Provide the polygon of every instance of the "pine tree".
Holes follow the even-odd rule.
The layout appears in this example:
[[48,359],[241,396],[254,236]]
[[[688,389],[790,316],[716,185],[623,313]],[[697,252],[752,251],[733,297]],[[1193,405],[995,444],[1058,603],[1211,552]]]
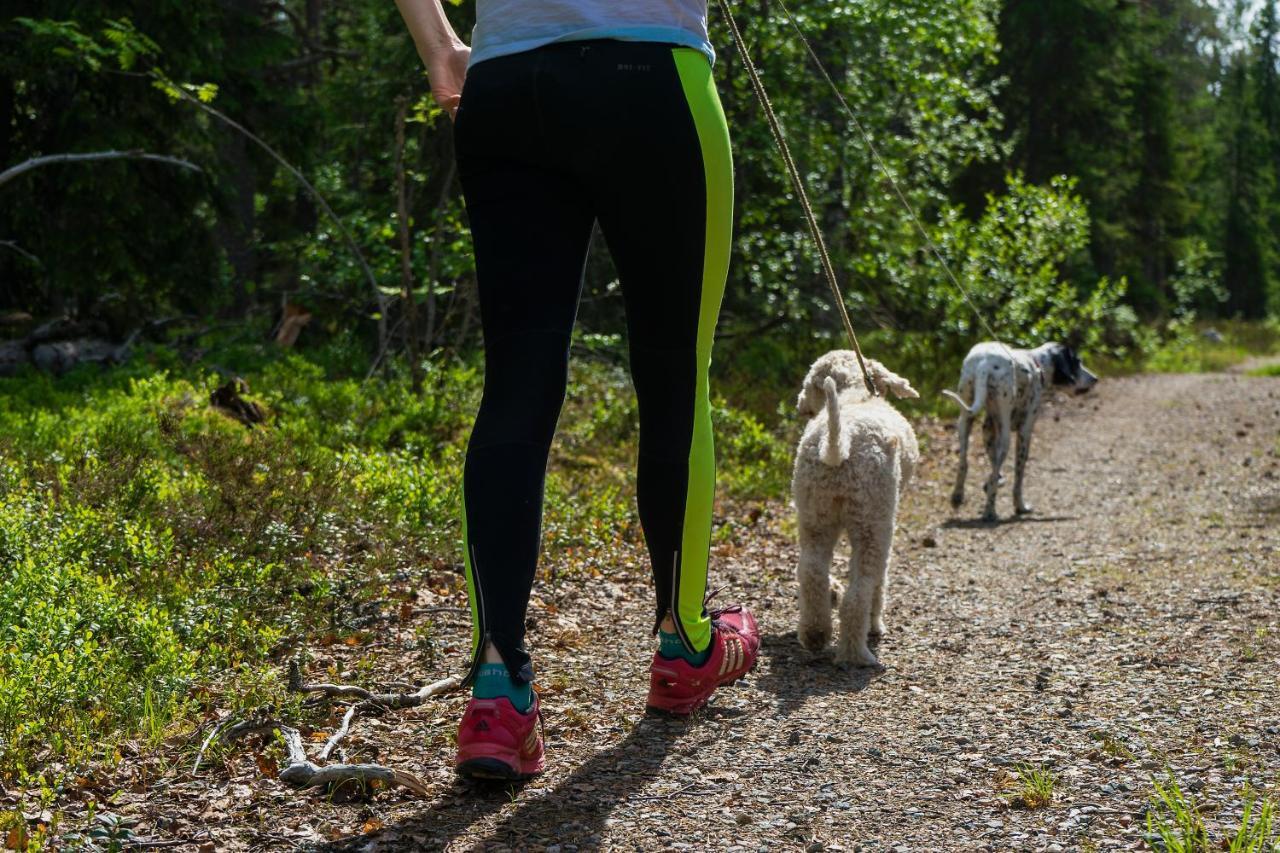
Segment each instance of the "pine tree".
[[999,73],[1009,80],[1000,100],[1013,146],[1011,165],[1037,184],[1061,173],[1078,177],[1093,221],[1090,249],[1093,270],[1076,270],[1076,276],[1128,277],[1131,302],[1146,313],[1158,313],[1168,301],[1168,280],[1196,225],[1196,207],[1189,189],[1212,141],[1211,64],[1201,47],[1216,37],[1215,13],[1203,0],[1154,0],[1140,4],[1118,4],[1101,0],[1044,0],[1032,4],[1005,0],[999,25],[1002,49]]
[[1223,264],[1223,283],[1228,295],[1227,312],[1247,318],[1259,318],[1267,312],[1267,297],[1273,279],[1277,245],[1274,232],[1276,188],[1272,135],[1267,128],[1267,91],[1274,91],[1274,42],[1275,0],[1267,0],[1247,42],[1242,38],[1246,3],[1237,0],[1232,11],[1232,28],[1236,41],[1244,45],[1228,52],[1223,64],[1219,101],[1219,125],[1222,138],[1220,248]]
[[1252,319],[1265,314],[1269,262],[1274,249],[1266,214],[1274,190],[1272,173],[1267,160],[1266,134],[1256,107],[1248,54],[1239,53],[1230,57],[1222,87],[1221,103],[1226,135],[1223,174],[1225,210],[1223,224],[1222,250],[1224,267],[1223,282],[1228,294],[1227,309],[1234,314]]
[[1260,221],[1267,229],[1269,249],[1263,286],[1265,304],[1271,314],[1280,314],[1280,240],[1277,236],[1280,232],[1280,84],[1277,51],[1277,40],[1280,35],[1280,24],[1277,13],[1277,0],[1266,0],[1260,11],[1254,31],[1253,47],[1254,98],[1261,131],[1265,138],[1259,142],[1271,186],[1271,194],[1261,200],[1266,208],[1259,212]]

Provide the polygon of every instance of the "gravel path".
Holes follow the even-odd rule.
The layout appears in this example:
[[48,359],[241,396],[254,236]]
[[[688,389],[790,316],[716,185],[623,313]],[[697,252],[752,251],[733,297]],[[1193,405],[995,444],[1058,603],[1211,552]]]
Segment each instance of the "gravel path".
[[[1245,783],[1280,800],[1280,380],[1217,373],[1108,379],[1089,397],[1056,400],[1037,430],[1027,486],[1035,516],[993,524],[977,523],[985,459],[972,462],[968,504],[954,517],[946,503],[954,467],[954,434],[942,424],[920,425],[925,461],[903,509],[878,670],[841,670],[796,643],[792,521],[784,505],[723,507],[726,522],[716,535],[716,581],[755,606],[765,638],[758,671],[687,723],[643,716],[651,599],[640,553],[625,552],[602,577],[543,583],[531,611],[547,725],[549,773],[518,790],[458,783],[449,769],[452,730],[465,698],[457,695],[416,710],[360,720],[350,749],[423,775],[434,794],[425,800],[386,791],[370,802],[344,804],[287,790],[244,750],[198,780],[182,775],[114,804],[144,817],[137,834],[198,841],[189,849],[516,849],[1101,850],[1142,849],[1153,780],[1171,772],[1196,799],[1215,838],[1239,816]],[[417,681],[414,618],[389,626],[378,644],[378,668],[363,681]],[[1052,801],[1042,808],[1013,807],[1018,768],[1043,766],[1056,775]],[[432,678],[457,661],[466,636],[465,616],[434,615],[434,631],[445,635]],[[445,605],[460,602],[457,584],[439,593]],[[341,670],[347,649],[326,651]],[[1012,511],[1007,487],[999,510]]]

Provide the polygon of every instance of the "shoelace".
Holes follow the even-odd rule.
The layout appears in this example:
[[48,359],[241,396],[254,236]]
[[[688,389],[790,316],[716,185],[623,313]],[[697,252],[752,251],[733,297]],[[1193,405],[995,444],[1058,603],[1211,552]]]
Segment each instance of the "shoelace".
[[[743,608],[742,604],[732,604],[724,607],[711,609],[707,610],[708,616],[714,624],[718,624],[719,617],[725,614],[742,612]],[[720,593],[727,588],[723,586],[715,589],[708,593],[704,599],[704,609]],[[723,626],[731,628],[734,626]]]

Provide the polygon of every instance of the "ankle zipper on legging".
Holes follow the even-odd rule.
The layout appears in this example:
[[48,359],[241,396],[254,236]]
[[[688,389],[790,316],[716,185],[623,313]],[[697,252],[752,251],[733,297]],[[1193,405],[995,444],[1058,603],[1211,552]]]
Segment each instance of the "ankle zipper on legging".
[[680,551],[673,552],[672,593],[672,602],[670,610],[676,631],[687,651],[694,655],[700,651],[695,649],[686,632],[680,618]]
[[478,571],[478,563],[474,544],[469,544],[468,548],[470,556],[471,578],[476,600],[477,640],[470,666],[462,681],[462,687],[470,685],[474,680],[483,661],[484,652],[490,641],[490,635],[487,630],[487,621],[484,605],[484,599]]

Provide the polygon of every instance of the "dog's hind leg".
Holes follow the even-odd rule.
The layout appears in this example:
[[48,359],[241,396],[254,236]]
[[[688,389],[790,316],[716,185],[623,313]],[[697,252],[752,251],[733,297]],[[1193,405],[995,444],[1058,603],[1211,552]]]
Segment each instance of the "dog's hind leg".
[[840,633],[835,657],[836,663],[875,667],[879,662],[867,644],[871,629],[871,618],[878,585],[882,582],[889,557],[894,523],[891,515],[887,524],[881,523],[852,525],[849,531],[851,546],[849,582],[840,607]]
[[887,573],[888,567],[887,562],[880,573],[873,573],[874,585],[873,589],[868,632],[870,636],[878,637],[884,635],[886,629],[883,618],[884,592],[887,581]]
[[1032,507],[1025,502],[1023,494],[1024,479],[1029,453],[1035,417],[1028,415],[1019,427],[1017,439],[1015,461],[1015,476],[1013,494],[1016,514],[1027,514],[1033,511]]
[[[871,568],[870,574],[874,582],[869,625],[869,635],[874,636],[883,636],[885,632],[883,616],[885,588],[887,584],[887,575],[892,556],[892,548],[900,495],[899,488],[894,488],[890,499],[885,501],[886,506],[885,511],[888,515],[887,542],[884,549],[884,562],[876,566],[861,565],[863,569]],[[898,466],[900,478],[900,461]],[[896,481],[901,484],[901,478]]]
[[984,437],[986,441],[986,447],[991,466],[991,473],[984,487],[986,502],[983,519],[987,521],[997,520],[996,504],[997,492],[1002,479],[1001,470],[1008,453],[1011,435],[1011,413],[1006,409],[1002,409],[993,416],[989,416],[984,425]]
[[973,416],[966,412],[961,414],[958,420],[957,429],[959,444],[959,458],[955,484],[950,499],[953,508],[959,508],[964,501],[965,482],[968,470],[968,449]]
[[799,617],[798,638],[801,645],[807,649],[817,651],[824,649],[830,641],[832,633],[830,574],[834,550],[840,531],[834,523],[824,527],[801,523],[799,536],[800,554],[797,572],[799,591]]

